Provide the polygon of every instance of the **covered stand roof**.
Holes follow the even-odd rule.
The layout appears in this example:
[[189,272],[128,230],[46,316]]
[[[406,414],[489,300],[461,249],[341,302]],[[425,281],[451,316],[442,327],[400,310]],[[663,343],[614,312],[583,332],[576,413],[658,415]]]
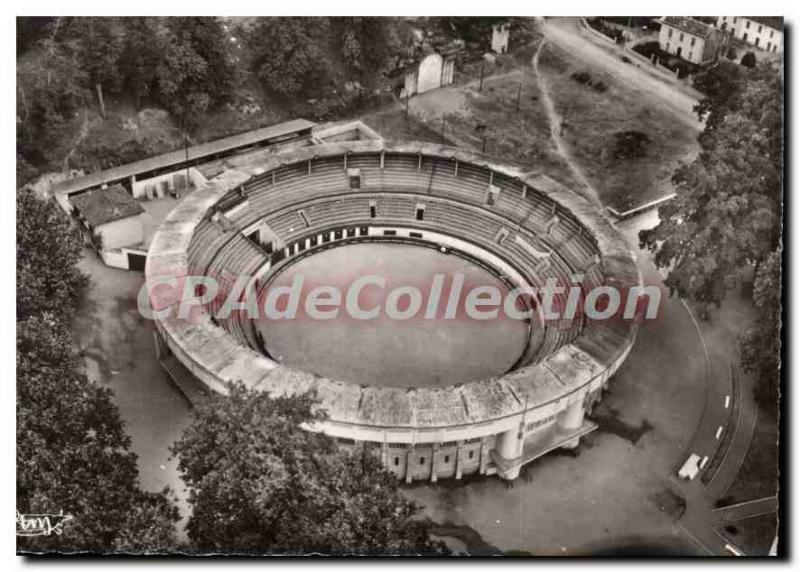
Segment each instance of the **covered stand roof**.
[[312,129],[316,124],[304,119],[295,119],[286,122],[192,146],[187,149],[181,149],[84,176],[67,180],[54,186],[53,190],[55,194],[70,194],[104,184],[122,181],[134,176],[195,161],[212,158],[219,154],[228,153],[273,139]]

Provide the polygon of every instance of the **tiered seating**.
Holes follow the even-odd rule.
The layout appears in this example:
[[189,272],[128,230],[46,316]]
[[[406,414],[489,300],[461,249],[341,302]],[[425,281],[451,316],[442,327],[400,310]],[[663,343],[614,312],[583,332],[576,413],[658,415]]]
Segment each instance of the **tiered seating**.
[[335,160],[331,159],[312,161],[312,176],[308,177],[308,165],[304,162],[291,169],[284,167],[280,175],[276,175],[276,182],[273,187],[271,176],[262,177],[255,185],[245,184],[245,191],[250,202],[249,208],[237,214],[236,222],[242,226],[246,226],[259,219],[264,213],[276,211],[315,197],[328,195],[333,192],[344,192],[348,190],[348,183],[341,158]]
[[235,231],[224,231],[220,225],[208,219],[201,222],[197,227],[188,251],[189,256],[191,272],[195,274],[207,273],[208,269],[216,255],[217,251],[233,236]]
[[384,174],[380,167],[380,154],[348,154],[347,161],[347,169],[360,169],[362,190],[378,191],[383,184],[382,178]]
[[[207,270],[207,275],[212,276],[219,281],[220,293],[206,308],[213,316],[217,315],[227,297],[228,292],[232,289],[240,277],[253,277],[256,272],[267,260],[263,252],[239,232],[231,232],[231,237],[219,250]],[[251,326],[245,317],[233,311],[228,318],[218,320],[219,324],[239,341],[247,345],[255,345],[255,338]]]
[[[243,186],[250,205],[230,216],[237,228],[244,228],[262,219],[287,243],[320,232],[364,225],[405,225],[436,231],[470,240],[502,257],[526,276],[531,284],[541,287],[549,277],[568,291],[555,297],[554,308],[564,310],[573,273],[585,273],[584,285],[591,288],[604,282],[603,266],[596,264],[597,244],[571,214],[558,207],[545,195],[530,187],[523,198],[521,181],[496,173],[492,173],[485,167],[459,162],[457,173],[455,159],[423,157],[413,153],[386,153],[382,170],[379,152],[347,154],[347,168],[360,170],[362,181],[360,190],[350,189],[343,155],[312,159],[310,177],[308,160],[276,169],[274,180],[271,171],[253,178]],[[224,231],[220,225],[204,219],[197,227],[188,253],[195,270],[217,275],[234,276],[255,273],[266,261],[266,255],[236,230]],[[547,353],[575,339],[582,329],[581,319],[571,324],[548,324],[543,351]],[[251,326],[231,318],[222,325],[243,343],[256,344]],[[543,259],[516,242],[517,235],[533,246],[545,244],[552,250],[548,269],[536,270]],[[486,201],[490,181],[501,190],[494,204],[489,206]],[[416,205],[425,204],[424,221],[416,221]],[[503,227],[509,232],[500,245],[495,238]],[[546,233],[554,212],[559,216],[559,223]],[[369,201],[376,201],[376,218],[370,218]],[[302,208],[310,221],[308,227],[297,212]]]
[[443,164],[439,161],[433,178],[432,193],[479,206],[484,206],[489,186],[489,177],[486,169],[466,164],[459,164],[457,179],[454,175],[454,165]]
[[306,229],[305,224],[300,217],[298,213],[294,208],[290,208],[275,214],[266,219],[268,226],[284,241],[289,240],[289,237],[297,233]]

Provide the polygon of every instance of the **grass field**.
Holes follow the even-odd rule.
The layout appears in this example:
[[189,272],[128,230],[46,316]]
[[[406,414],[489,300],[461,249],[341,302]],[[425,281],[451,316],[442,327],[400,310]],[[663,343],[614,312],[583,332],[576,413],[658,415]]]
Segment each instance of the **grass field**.
[[[540,72],[546,79],[557,111],[563,119],[562,137],[572,150],[577,163],[596,190],[603,204],[622,212],[672,193],[670,178],[679,161],[685,160],[696,152],[696,138],[701,124],[695,128],[677,120],[669,110],[654,107],[639,92],[619,83],[612,75],[598,72],[559,48],[547,43],[543,49],[539,63]],[[640,146],[641,157],[620,157],[616,151],[616,133],[630,132],[642,132],[650,141]],[[592,84],[577,82],[572,75],[586,73]],[[605,90],[595,88],[599,81],[604,84]]]
[[[414,140],[437,143],[442,143],[441,131],[437,131],[432,127],[412,116],[406,116],[404,109],[399,107],[376,112],[362,116],[361,120],[388,140]],[[445,144],[455,144],[450,140],[445,137]]]
[[540,102],[540,94],[531,67],[527,65],[485,78],[482,90],[476,81],[463,85],[443,88],[415,96],[410,103],[410,121],[406,123],[404,110],[400,107],[396,112],[365,116],[364,120],[387,138],[413,138],[441,143],[443,130],[445,143],[484,152],[502,161],[519,164],[532,170],[537,170],[580,192],[583,186],[575,179],[566,163],[556,150],[551,137],[549,122]]

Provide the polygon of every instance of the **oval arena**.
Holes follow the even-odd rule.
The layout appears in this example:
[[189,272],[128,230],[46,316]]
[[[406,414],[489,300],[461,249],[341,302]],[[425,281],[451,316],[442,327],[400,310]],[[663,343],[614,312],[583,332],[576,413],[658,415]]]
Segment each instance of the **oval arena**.
[[[345,284],[356,275],[381,274],[390,285],[403,280],[428,283],[435,274],[462,274],[467,285],[490,285],[505,293],[516,288],[543,288],[549,281],[565,286],[628,288],[641,286],[641,278],[629,247],[595,205],[547,177],[459,149],[424,143],[362,141],[321,144],[278,152],[252,168],[228,169],[185,197],[166,218],[153,239],[147,258],[146,277],[150,306],[156,311],[156,350],[161,361],[176,361],[207,389],[224,393],[228,382],[239,381],[249,387],[276,395],[314,390],[329,418],[317,428],[338,439],[342,447],[367,446],[389,470],[408,482],[484,474],[514,480],[523,465],[557,448],[574,449],[597,426],[586,417],[633,346],[640,319],[593,320],[581,313],[573,319],[551,319],[537,298],[528,303],[526,320],[388,320],[265,321],[249,319],[236,312],[220,319],[223,295],[203,302],[188,320],[169,310],[181,301],[157,286],[195,276],[213,277],[230,290],[242,276],[261,297],[270,288],[290,285],[297,275],[315,284],[327,281]],[[566,294],[555,294],[554,306],[567,306]]]

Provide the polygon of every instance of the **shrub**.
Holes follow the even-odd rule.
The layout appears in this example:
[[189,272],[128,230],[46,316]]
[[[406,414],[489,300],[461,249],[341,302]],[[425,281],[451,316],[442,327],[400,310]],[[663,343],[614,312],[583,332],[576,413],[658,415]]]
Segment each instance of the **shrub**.
[[743,66],[750,68],[754,68],[756,64],[756,57],[754,52],[748,51],[742,58],[740,62]]
[[660,54],[661,51],[659,47],[659,43],[656,41],[651,41],[653,42],[648,42],[637,44],[633,46],[633,50],[647,58],[651,59],[653,53]]
[[581,84],[591,84],[591,78],[590,74],[584,71],[579,72],[574,72],[570,77],[575,81]]
[[614,158],[619,159],[638,158],[646,155],[646,146],[651,140],[647,134],[639,131],[622,131],[615,133],[614,152]]

